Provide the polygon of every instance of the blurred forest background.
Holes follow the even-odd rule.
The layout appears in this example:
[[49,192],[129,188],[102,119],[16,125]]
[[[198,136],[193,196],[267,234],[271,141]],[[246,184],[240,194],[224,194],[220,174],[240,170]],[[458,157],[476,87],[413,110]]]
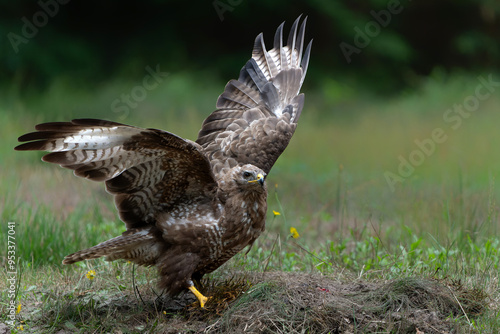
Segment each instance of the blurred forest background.
[[[144,67],[160,64],[162,71],[196,76],[198,82],[220,84],[236,77],[241,67],[250,55],[253,40],[258,33],[263,32],[270,47],[275,29],[283,21],[287,22],[286,31],[301,12],[309,17],[306,39],[314,38],[312,59],[306,85],[310,91],[319,91],[335,99],[344,93],[345,86],[378,94],[396,94],[402,90],[417,86],[421,77],[431,75],[435,70],[454,71],[479,71],[497,66],[500,55],[500,2],[493,0],[434,1],[430,0],[414,1],[379,0],[351,1],[314,0],[310,1],[219,0],[211,1],[173,1],[163,0],[109,2],[95,1],[44,0],[38,1],[0,1],[0,86],[7,89],[15,87],[21,92],[35,91],[43,92],[57,79],[76,88],[93,87],[112,78],[137,80],[144,74]],[[351,62],[347,61],[340,47],[343,42],[355,46],[356,28],[364,32],[368,28],[369,43],[351,55]],[[369,24],[377,15],[385,26]],[[388,12],[388,7],[395,8],[390,17],[384,17],[381,11]]]

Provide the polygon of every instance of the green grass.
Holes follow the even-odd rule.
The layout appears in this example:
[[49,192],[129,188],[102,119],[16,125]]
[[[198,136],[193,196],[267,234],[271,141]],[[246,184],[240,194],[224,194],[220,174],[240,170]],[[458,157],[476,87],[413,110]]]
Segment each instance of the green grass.
[[[500,225],[497,202],[500,194],[500,157],[498,153],[500,114],[500,92],[496,92],[454,131],[442,118],[446,110],[473,93],[477,82],[476,76],[468,75],[445,76],[438,73],[413,90],[392,98],[357,100],[352,88],[348,88],[350,99],[346,100],[337,92],[332,97],[306,92],[306,106],[297,131],[289,146],[268,177],[269,201],[267,228],[247,256],[240,254],[213,275],[213,279],[237,272],[288,271],[323,275],[342,282],[353,281],[382,282],[414,277],[430,278],[446,282],[458,282],[469,291],[485,293],[487,308],[479,314],[451,317],[463,332],[491,333],[500,331]],[[25,326],[43,332],[55,332],[59,329],[86,332],[140,331],[139,326],[164,326],[163,316],[144,309],[140,299],[127,299],[134,295],[129,264],[109,264],[98,261],[67,267],[59,264],[65,255],[101,242],[122,232],[125,226],[117,219],[111,198],[100,185],[73,177],[71,172],[40,162],[41,153],[13,151],[17,137],[41,122],[67,120],[78,117],[98,117],[140,126],[161,128],[194,140],[200,124],[211,110],[222,87],[213,85],[208,89],[188,76],[172,74],[166,81],[124,119],[115,119],[109,103],[136,83],[119,82],[103,83],[92,90],[77,90],[65,83],[56,83],[42,96],[35,94],[21,96],[14,88],[0,92],[0,129],[3,140],[0,149],[2,173],[0,208],[2,218],[1,235],[7,236],[9,221],[16,222],[16,254],[22,274],[16,299],[24,306],[17,320],[25,320]],[[384,176],[387,171],[397,173],[400,155],[406,158],[417,148],[415,140],[427,139],[435,128],[442,128],[448,137],[415,171],[392,191]],[[138,269],[138,286],[154,287],[155,270]],[[117,314],[102,307],[107,299],[123,307]],[[2,292],[1,315],[6,309],[5,278],[1,277],[0,286]],[[96,269],[99,280],[91,282],[84,277],[89,269]],[[290,227],[298,228],[300,239],[290,238]],[[194,98],[186,97],[185,90],[192,86]],[[1,238],[0,248],[7,249],[6,238]],[[119,314],[127,314],[124,321]]]

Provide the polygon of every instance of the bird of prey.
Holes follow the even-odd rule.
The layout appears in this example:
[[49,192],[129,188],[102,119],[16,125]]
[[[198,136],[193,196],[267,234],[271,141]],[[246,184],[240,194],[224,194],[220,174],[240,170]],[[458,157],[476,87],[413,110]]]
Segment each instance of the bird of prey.
[[304,48],[306,17],[299,27],[300,16],[294,23],[285,45],[283,39],[283,22],[277,29],[272,50],[266,51],[262,33],[256,37],[251,58],[241,70],[238,80],[230,80],[216,102],[216,109],[203,123],[195,142],[158,129],[145,129],[109,121],[92,119],[78,119],[67,122],[53,122],[36,125],[36,131],[19,137],[20,144],[15,150],[35,150],[50,151],[41,159],[74,170],[74,175],[96,181],[105,182],[107,192],[113,195],[120,219],[126,224],[126,231],[121,235],[65,257],[62,264],[103,257],[109,261],[123,259],[145,266],[156,266],[159,274],[159,286],[172,296],[186,289],[194,293],[203,308],[207,298],[194,287],[193,280],[199,280],[204,274],[212,272],[245,247],[251,245],[264,230],[267,205],[266,177],[294,134],[304,103],[304,96],[300,91],[308,66],[312,41]]

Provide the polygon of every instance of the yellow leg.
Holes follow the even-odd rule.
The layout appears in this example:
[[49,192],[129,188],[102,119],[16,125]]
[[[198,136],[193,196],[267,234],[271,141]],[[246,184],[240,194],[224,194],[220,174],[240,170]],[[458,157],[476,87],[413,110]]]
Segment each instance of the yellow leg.
[[208,298],[202,295],[194,286],[190,286],[188,289],[195,295],[200,302],[201,308],[204,308],[204,304],[207,302]]

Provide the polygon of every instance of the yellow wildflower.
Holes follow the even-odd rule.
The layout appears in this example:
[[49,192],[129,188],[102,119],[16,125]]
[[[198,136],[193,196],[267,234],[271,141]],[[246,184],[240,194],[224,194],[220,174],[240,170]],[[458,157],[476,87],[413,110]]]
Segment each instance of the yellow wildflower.
[[296,228],[292,227],[290,229],[291,236],[295,239],[299,238],[300,236]]
[[280,216],[281,215],[280,212],[273,210],[274,217],[275,216]]
[[166,311],[162,311],[164,312],[162,313],[166,315]]
[[24,329],[23,325],[21,325],[17,327],[18,330],[23,331]]
[[93,280],[95,278],[96,274],[97,273],[93,270],[89,270],[86,275],[86,276],[89,280]]
[[16,309],[16,314],[19,314],[21,310],[21,303],[19,303]]

